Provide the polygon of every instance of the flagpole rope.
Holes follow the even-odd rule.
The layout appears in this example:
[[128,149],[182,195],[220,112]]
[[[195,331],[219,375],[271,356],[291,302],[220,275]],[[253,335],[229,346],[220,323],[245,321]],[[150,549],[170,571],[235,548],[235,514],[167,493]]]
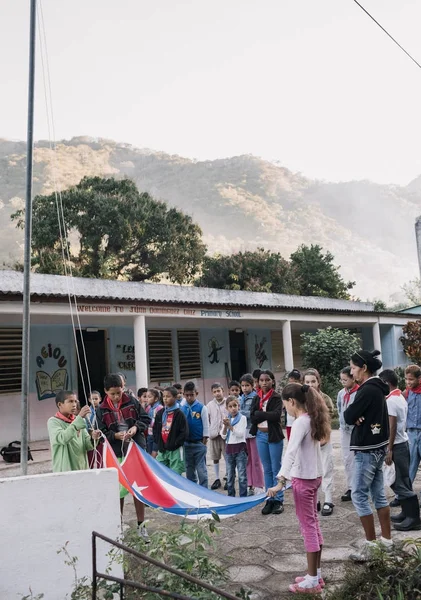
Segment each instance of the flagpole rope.
[[[53,109],[52,91],[46,33],[42,4],[42,0],[38,0],[40,18],[38,22],[43,85],[47,119],[47,127],[49,139],[49,147],[52,153],[52,173],[54,193],[58,224],[63,265],[66,283],[72,329],[76,352],[77,362],[79,369],[85,401],[88,402],[88,397],[92,392],[91,380],[85,345],[83,338],[76,291],[74,281],[70,252],[70,244],[65,220],[62,193],[59,189],[57,181],[57,150],[55,140],[55,125]],[[96,455],[98,442],[94,439],[94,453],[92,462],[97,465]],[[79,330],[83,358],[79,350],[77,335],[77,329]],[[99,427],[95,411],[92,423],[96,429]],[[87,379],[86,387],[82,364],[84,365]],[[77,327],[74,321],[76,315]]]

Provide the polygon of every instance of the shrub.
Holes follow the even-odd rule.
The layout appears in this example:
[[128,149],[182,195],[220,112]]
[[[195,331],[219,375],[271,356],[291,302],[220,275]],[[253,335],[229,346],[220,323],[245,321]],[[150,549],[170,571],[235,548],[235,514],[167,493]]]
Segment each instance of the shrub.
[[421,540],[417,540],[408,540],[402,545],[394,549],[393,553],[389,553],[379,550],[375,560],[361,566],[353,565],[347,565],[345,572],[345,581],[339,586],[324,595],[325,600],[421,600]]
[[322,377],[339,378],[340,370],[349,364],[350,358],[352,354],[361,348],[361,341],[359,335],[348,330],[328,327],[324,329],[318,329],[316,333],[305,333],[301,334],[302,343],[301,350],[304,368],[316,368]]

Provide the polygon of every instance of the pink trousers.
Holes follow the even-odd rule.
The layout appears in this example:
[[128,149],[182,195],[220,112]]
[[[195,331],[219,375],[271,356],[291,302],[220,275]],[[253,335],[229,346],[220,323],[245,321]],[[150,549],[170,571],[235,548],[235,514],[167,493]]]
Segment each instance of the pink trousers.
[[257,449],[256,438],[247,438],[246,441],[248,457],[246,469],[247,473],[247,478],[248,486],[256,487],[260,488],[264,488],[264,481],[263,470],[259,455]]
[[322,477],[315,479],[308,479],[292,478],[292,484],[293,496],[296,509],[296,514],[300,525],[301,533],[304,539],[304,545],[306,552],[318,552],[323,544],[323,537],[320,529],[317,511],[317,491],[321,484]]

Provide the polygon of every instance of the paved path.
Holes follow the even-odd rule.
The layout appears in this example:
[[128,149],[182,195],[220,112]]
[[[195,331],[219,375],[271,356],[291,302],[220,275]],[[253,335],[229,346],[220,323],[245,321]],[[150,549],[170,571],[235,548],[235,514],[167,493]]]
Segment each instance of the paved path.
[[[306,561],[303,544],[295,514],[291,492],[287,492],[285,499],[285,512],[281,515],[273,515],[263,516],[259,507],[245,513],[236,518],[225,519],[219,526],[220,534],[217,538],[217,555],[228,567],[234,590],[243,586],[253,591],[253,598],[260,600],[291,598],[292,596],[287,590],[289,585],[297,575],[306,574]],[[322,560],[323,575],[329,588],[341,580],[345,563],[351,550],[363,541],[362,529],[351,502],[341,504],[340,497],[345,490],[344,475],[340,454],[339,431],[334,431],[332,435],[335,466],[335,506],[333,515],[321,518],[321,526],[325,541]],[[35,462],[29,464],[29,474],[43,473],[51,471],[50,452],[34,452]],[[147,509],[147,517],[151,531],[158,527],[170,527],[177,523],[178,519],[160,512],[159,520],[155,519],[153,511]],[[19,466],[10,465],[0,462],[0,477],[20,475]],[[133,503],[126,500],[125,521],[134,525],[135,519]],[[400,540],[406,537],[421,537],[421,531],[405,534],[393,532],[393,540]],[[48,448],[48,442],[31,443],[31,448]],[[415,487],[419,493],[421,487],[421,476],[419,472]],[[209,462],[209,479],[213,482],[213,468]],[[221,477],[224,473],[224,461],[221,465]]]

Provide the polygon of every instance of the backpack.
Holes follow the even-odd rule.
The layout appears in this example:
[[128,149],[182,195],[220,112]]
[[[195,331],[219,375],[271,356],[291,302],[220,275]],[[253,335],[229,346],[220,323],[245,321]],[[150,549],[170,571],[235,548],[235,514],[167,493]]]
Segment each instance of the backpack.
[[[12,441],[9,445],[4,447],[0,450],[0,454],[3,458],[5,462],[10,463],[20,463],[21,458],[20,454],[21,452],[21,441]],[[29,446],[28,449],[28,460],[33,460],[33,459]]]

